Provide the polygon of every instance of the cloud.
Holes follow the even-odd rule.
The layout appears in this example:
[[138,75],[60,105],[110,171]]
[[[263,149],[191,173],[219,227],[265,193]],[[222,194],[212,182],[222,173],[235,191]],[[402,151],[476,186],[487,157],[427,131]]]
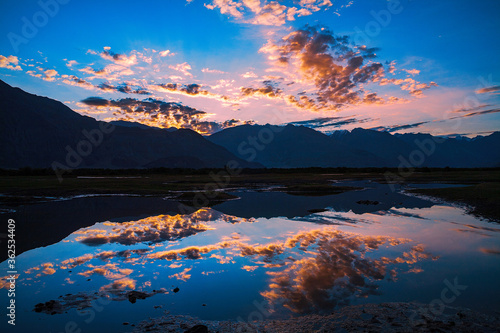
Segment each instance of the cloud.
[[78,64],[79,63],[75,60],[69,60],[66,64],[67,67],[69,68],[73,67],[73,66]]
[[193,77],[193,76],[189,71],[192,69],[190,65],[186,62],[179,64],[175,65],[169,65],[169,68],[180,72],[185,75],[183,76]]
[[102,90],[109,92],[114,91],[129,94],[133,94],[150,95],[151,93],[145,89],[141,87],[136,87],[132,88],[132,86],[127,83],[122,83],[121,85],[115,86],[112,85],[108,83],[102,83],[96,87]]
[[288,12],[288,7],[279,3],[275,1],[271,1],[258,9],[254,18],[248,21],[250,23],[260,25],[265,25],[280,26],[285,24],[287,19],[294,20],[293,16],[297,9],[293,7],[293,11]]
[[380,81],[380,85],[384,85],[391,84],[399,86],[402,90],[407,91],[414,96],[421,96],[423,93],[423,91],[438,85],[434,82],[426,83],[421,83],[411,78],[401,79],[385,79],[385,78]]
[[211,10],[219,9],[220,13],[229,16],[238,21],[250,24],[272,26],[282,26],[288,21],[294,21],[295,17],[306,16],[321,10],[326,10],[332,6],[331,0],[308,0],[294,1],[294,5],[287,5],[280,1],[256,0],[244,0],[240,1],[234,0],[212,0],[210,4],[205,4],[205,7]]
[[0,68],[5,68],[13,70],[22,70],[22,68],[18,65],[19,61],[19,59],[15,56],[11,55],[7,57],[0,55]]
[[43,80],[48,81],[55,81],[55,77],[59,74],[58,73],[56,70],[52,69],[49,69],[44,71],[44,75]]
[[280,88],[274,87],[274,83],[268,80],[263,82],[263,87],[258,88],[246,87],[241,87],[240,90],[243,96],[246,97],[255,95],[267,97],[271,98],[275,98],[280,96],[282,95],[282,91]]
[[190,84],[166,83],[161,84],[153,84],[149,86],[149,89],[159,92],[166,92],[183,95],[191,97],[198,96],[202,96],[225,102],[229,102],[231,100],[227,96],[210,92],[202,88],[202,86],[194,83]]
[[110,105],[110,103],[107,99],[99,97],[89,97],[81,101],[83,103],[86,105],[91,106],[96,106],[98,107],[102,106],[106,106]]
[[407,129],[421,127],[419,126],[432,122],[430,121],[424,121],[422,122],[418,122],[409,124],[399,125],[386,126],[382,126],[371,128],[369,129],[373,130],[391,132],[396,132],[398,131]]
[[74,75],[62,75],[61,78],[63,79],[62,82],[69,85],[82,87],[88,90],[94,90],[95,86],[85,80],[78,77]]
[[487,109],[489,110],[484,110],[472,112],[467,113],[463,115],[457,116],[448,119],[466,118],[487,114],[491,114],[500,112],[500,109]]
[[160,57],[173,56],[176,54],[174,52],[173,54],[170,50],[167,50],[159,52]]
[[487,87],[476,90],[476,93],[479,94],[489,93],[494,94],[500,94],[500,85],[495,86]]
[[119,54],[109,51],[109,48],[104,48],[106,49],[99,54],[102,58],[112,62],[119,65],[126,66],[131,66],[137,64],[137,55],[133,54],[129,56],[123,54]]
[[255,73],[251,71],[247,71],[247,72],[241,75],[244,78],[256,78],[258,77]]
[[84,68],[79,70],[79,71],[87,74],[92,75],[99,77],[105,76],[107,73],[105,69],[100,69],[96,70],[88,66]]
[[366,104],[381,104],[398,102],[399,98],[395,96],[382,98],[375,92],[368,90],[368,86],[393,84],[415,96],[421,95],[422,91],[436,85],[436,83],[422,83],[410,78],[398,80],[394,79],[385,79],[386,71],[392,72],[394,63],[390,63],[387,70],[382,63],[373,61],[376,56],[377,48],[352,45],[347,36],[337,36],[325,28],[311,27],[307,26],[292,32],[277,41],[270,40],[259,51],[265,53],[273,66],[269,71],[280,72],[292,82],[297,82],[315,87],[312,92],[285,96],[285,101],[291,105],[313,111],[326,110],[337,110],[347,106]]
[[418,75],[420,72],[420,70],[414,69],[409,70],[405,69],[401,69],[404,71],[408,73],[409,74],[414,75]]
[[204,67],[201,71],[204,73],[222,74],[228,74],[225,72],[220,70],[205,68]]
[[336,128],[351,124],[368,122],[374,120],[370,118],[360,119],[354,117],[342,117],[327,117],[317,118],[309,120],[290,122],[288,124],[299,126],[303,126],[315,129],[316,128],[320,128],[331,127]]
[[110,100],[99,97],[90,97],[80,101],[86,105],[98,108],[108,108],[113,111],[115,117],[107,120],[120,120],[135,121],[146,125],[164,128],[176,127],[177,128],[188,128],[203,134],[210,134],[226,128],[244,124],[253,124],[253,121],[245,121],[233,119],[227,120],[223,122],[207,121],[203,119],[209,115],[204,111],[200,110],[174,102],[167,102],[151,98],[140,100],[132,98],[128,98],[115,100]]

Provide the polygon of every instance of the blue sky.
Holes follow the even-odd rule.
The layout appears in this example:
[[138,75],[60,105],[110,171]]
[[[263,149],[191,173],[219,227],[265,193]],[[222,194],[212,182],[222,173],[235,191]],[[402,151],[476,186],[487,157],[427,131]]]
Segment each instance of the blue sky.
[[[358,0],[297,0],[293,1],[237,0],[105,1],[31,1],[1,2],[0,79],[30,92],[60,100],[76,111],[102,120],[125,119],[161,127],[188,127],[205,134],[243,123],[280,123],[299,122],[326,131],[359,127],[398,132],[428,132],[434,134],[485,134],[499,129],[500,111],[500,3],[496,1]],[[36,28],[35,32],[28,29],[31,24]]]

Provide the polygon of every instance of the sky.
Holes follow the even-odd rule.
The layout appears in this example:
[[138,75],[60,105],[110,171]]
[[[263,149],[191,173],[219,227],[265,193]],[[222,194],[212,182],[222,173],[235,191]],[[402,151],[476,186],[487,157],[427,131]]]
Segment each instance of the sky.
[[491,0],[390,0],[294,0],[286,1],[250,0],[88,1],[66,0],[28,0],[0,2],[0,79],[31,93],[59,100],[75,111],[100,120],[128,120],[159,127],[190,128],[202,134],[210,134],[229,127],[245,124],[288,124],[303,125],[328,133],[360,127],[395,133],[419,132],[437,135],[485,135],[500,129],[500,2]]

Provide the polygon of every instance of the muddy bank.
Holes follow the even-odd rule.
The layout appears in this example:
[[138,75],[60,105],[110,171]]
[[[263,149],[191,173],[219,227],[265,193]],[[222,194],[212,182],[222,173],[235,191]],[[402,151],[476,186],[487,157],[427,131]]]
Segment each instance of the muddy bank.
[[395,303],[370,304],[345,307],[336,311],[330,315],[309,315],[283,320],[275,320],[248,322],[226,321],[207,321],[185,316],[166,315],[159,318],[149,319],[137,324],[133,332],[247,332],[271,333],[342,332],[497,332],[500,325],[500,314],[487,315],[467,309],[447,306],[443,309],[428,304],[408,303]]

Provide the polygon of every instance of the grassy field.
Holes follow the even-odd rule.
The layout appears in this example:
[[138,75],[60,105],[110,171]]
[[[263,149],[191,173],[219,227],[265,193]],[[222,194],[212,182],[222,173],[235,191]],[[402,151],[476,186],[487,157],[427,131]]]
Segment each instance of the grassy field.
[[500,169],[424,169],[416,170],[410,174],[400,174],[398,170],[376,169],[313,169],[295,169],[279,170],[275,169],[259,170],[243,170],[242,172],[230,174],[225,170],[80,170],[64,176],[61,183],[55,175],[45,171],[16,172],[12,171],[4,171],[0,173],[0,205],[13,206],[31,201],[36,201],[36,197],[64,197],[88,194],[131,194],[163,196],[161,195],[177,196],[181,199],[188,199],[196,193],[203,192],[219,201],[230,197],[223,191],[238,188],[267,188],[271,186],[279,186],[281,190],[291,194],[306,195],[322,195],[340,193],[353,188],[331,186],[333,180],[358,179],[372,179],[379,182],[426,183],[436,182],[447,183],[471,184],[464,188],[424,189],[414,190],[414,192],[437,197],[456,202],[464,203],[473,206],[473,213],[486,217],[500,219]]

